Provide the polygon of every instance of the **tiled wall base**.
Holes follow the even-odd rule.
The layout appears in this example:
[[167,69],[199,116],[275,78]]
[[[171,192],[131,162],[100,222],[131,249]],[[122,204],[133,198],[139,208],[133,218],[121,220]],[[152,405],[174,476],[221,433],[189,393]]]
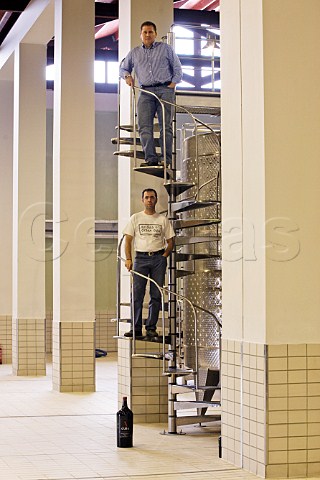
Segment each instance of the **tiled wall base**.
[[301,478],[320,477],[320,344],[276,345],[265,345],[244,343],[223,339],[222,366],[222,436],[223,458],[230,462],[264,478]]
[[[106,312],[96,312],[95,339],[95,348],[101,349],[109,352],[113,352],[117,351],[117,340],[113,337],[116,335],[116,331],[117,325],[115,321],[112,321],[116,316],[114,312],[104,311]],[[53,315],[51,311],[47,311],[46,316],[47,323],[46,330],[46,353],[52,353],[52,323]]]
[[95,347],[94,334],[95,322],[57,322],[53,321],[53,389],[60,392],[91,392],[95,391]]
[[266,373],[265,350],[264,345],[244,343],[230,340],[222,340],[222,438],[223,458],[231,463],[262,477],[265,477],[265,435]]
[[[167,422],[168,416],[168,381],[167,377],[162,375],[162,360],[146,358],[131,358],[133,343],[131,339],[118,339],[118,375],[119,409],[124,395],[128,397],[130,407],[134,414],[134,423],[156,423]],[[142,354],[151,353],[159,353],[162,349],[162,344],[140,341],[136,341],[136,353]]]
[[46,375],[45,333],[45,319],[12,319],[12,359],[13,375]]
[[281,476],[285,478],[298,477],[306,478],[320,476],[320,344],[310,344],[286,345],[271,345],[267,346],[268,362],[268,399],[267,422],[267,448],[268,452],[267,463],[267,478],[275,478]]
[[12,316],[0,316],[0,346],[2,350],[2,364],[12,363]]

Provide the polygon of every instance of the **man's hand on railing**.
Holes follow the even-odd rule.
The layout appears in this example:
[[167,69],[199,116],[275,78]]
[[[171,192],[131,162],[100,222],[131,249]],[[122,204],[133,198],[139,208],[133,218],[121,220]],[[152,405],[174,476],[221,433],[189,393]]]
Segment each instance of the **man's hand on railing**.
[[131,87],[134,87],[134,80],[132,76],[130,75],[126,75],[125,78],[126,84]]
[[131,259],[127,259],[126,261],[125,259],[125,266],[129,272],[130,270],[131,272],[133,264]]

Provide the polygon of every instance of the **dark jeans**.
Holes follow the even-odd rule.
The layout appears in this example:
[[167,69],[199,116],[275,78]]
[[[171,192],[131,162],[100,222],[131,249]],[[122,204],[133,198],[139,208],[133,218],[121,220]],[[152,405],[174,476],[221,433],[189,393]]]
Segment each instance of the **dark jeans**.
[[[138,121],[139,133],[146,161],[157,162],[157,156],[154,141],[154,119],[157,112],[160,129],[160,142],[162,157],[164,157],[163,146],[163,132],[162,109],[160,102],[154,96],[147,93],[141,92],[139,96],[137,107],[138,111]],[[172,126],[173,108],[171,105],[164,103],[165,114],[166,144],[166,158],[167,164],[171,164],[172,158],[172,137],[173,139]],[[164,85],[159,87],[146,87],[145,90],[148,90],[156,95],[161,99],[174,103],[175,99],[175,90]]]
[[[167,258],[160,254],[156,254],[152,256],[145,255],[137,253],[135,259],[133,269],[137,272],[149,277],[155,281],[161,288],[164,284],[167,262]],[[135,330],[137,331],[142,330],[142,314],[143,302],[145,294],[147,280],[144,278],[134,274],[133,277],[133,296],[134,318]],[[150,296],[148,316],[146,323],[146,330],[152,330],[156,329],[159,313],[161,306],[161,295],[160,291],[154,283],[150,281]]]

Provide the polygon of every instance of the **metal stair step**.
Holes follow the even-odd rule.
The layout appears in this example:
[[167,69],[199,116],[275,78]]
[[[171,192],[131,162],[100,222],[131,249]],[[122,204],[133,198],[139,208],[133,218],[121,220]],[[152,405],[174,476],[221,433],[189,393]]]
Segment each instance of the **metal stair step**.
[[221,390],[221,386],[219,385],[214,386],[214,385],[209,386],[205,385],[201,385],[196,387],[195,385],[184,385],[184,387],[190,391],[196,391],[194,392],[203,391],[211,390],[209,391],[217,390]]
[[[133,132],[134,130],[133,125],[129,124],[122,124],[124,125],[116,126],[115,129],[118,130],[118,129],[123,130],[129,132]],[[154,132],[159,132],[159,125],[156,121],[154,124]],[[136,130],[138,133],[138,125],[136,125]]]
[[136,142],[134,142],[134,138],[132,137],[121,137],[118,139],[116,136],[115,138],[111,138],[111,143],[117,145],[119,140],[119,142],[122,145],[133,145],[136,143],[137,145],[141,145],[141,143],[140,138],[136,138]]
[[189,189],[195,186],[195,183],[189,182],[184,182],[179,181],[175,182],[168,182],[163,185],[166,189],[168,194],[174,194],[177,196],[183,193]]
[[140,150],[135,150],[137,151],[131,150],[119,150],[121,151],[117,151],[113,152],[113,155],[118,156],[124,156],[133,158],[135,157],[139,159],[144,160],[144,152]]
[[201,253],[202,254],[196,253],[177,253],[176,256],[176,260],[177,262],[186,261],[200,260],[204,259],[215,258],[221,258],[221,256],[220,255]]
[[176,418],[176,422],[177,426],[189,425],[198,423],[199,424],[205,423],[218,422],[219,427],[218,431],[220,431],[220,427],[221,413],[217,413],[216,415],[193,415],[179,416]]
[[185,109],[187,109],[190,113],[197,114],[208,114],[216,116],[220,116],[221,114],[221,107],[213,106],[191,106],[189,105],[185,106],[181,105],[177,105],[176,110],[177,108],[177,113],[185,113]]
[[173,227],[176,229],[180,229],[196,227],[209,225],[221,223],[221,220],[216,218],[211,218],[207,219],[187,219],[183,220],[181,219],[177,220],[173,220]]
[[166,374],[170,375],[173,374],[177,376],[181,376],[194,374],[195,373],[192,369],[177,367],[169,367],[166,372]]
[[[218,409],[219,408],[220,406],[220,402],[211,401],[207,401],[187,400],[182,400],[180,401],[178,400],[174,402],[174,409],[177,410],[182,410],[196,408],[213,407]],[[220,409],[219,412],[221,413]]]
[[186,200],[178,202],[172,204],[172,211],[176,213],[180,213],[182,212],[189,211],[202,208],[210,207],[222,202],[216,200],[196,201],[193,199],[191,200]]
[[207,237],[201,236],[190,236],[192,237],[184,236],[176,236],[175,239],[175,245],[178,246],[183,245],[187,245],[203,243],[212,242],[221,240],[221,236],[205,236]]
[[[164,166],[146,166],[138,167],[134,168],[134,172],[135,171],[158,177],[159,178],[164,178]],[[173,172],[172,170],[167,168],[166,173],[167,179],[173,176]]]
[[195,271],[178,269],[176,271],[176,277],[179,278],[185,277],[191,275],[192,275],[196,272]]
[[[121,145],[132,145],[137,144],[135,145],[141,146],[141,142],[140,138],[136,138],[136,142],[134,142],[134,138],[132,137],[120,137],[120,139],[119,139],[116,137],[111,139],[111,143],[116,145],[118,144],[118,140]],[[156,147],[160,147],[160,139],[158,138],[154,138],[154,142]]]
[[[135,339],[136,342],[145,342],[162,344],[163,342],[163,337],[161,334],[157,337],[149,338],[146,336],[140,337]],[[116,335],[112,338],[125,339],[131,341],[134,339],[131,337],[126,337],[123,335]],[[166,335],[168,336],[165,336],[165,343],[166,345],[170,345],[171,341],[170,336]],[[172,358],[167,358],[170,359]]]

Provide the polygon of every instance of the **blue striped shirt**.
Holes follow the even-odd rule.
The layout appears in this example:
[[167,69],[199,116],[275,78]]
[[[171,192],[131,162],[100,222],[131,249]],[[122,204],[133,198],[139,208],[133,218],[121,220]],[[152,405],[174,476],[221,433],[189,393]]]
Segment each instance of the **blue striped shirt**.
[[162,42],[154,42],[149,49],[142,45],[132,49],[121,63],[120,66],[120,75],[123,79],[127,75],[131,74],[133,70],[138,79],[139,85],[149,86],[158,83],[172,82],[178,84],[182,78],[182,67],[179,59],[170,45]]

